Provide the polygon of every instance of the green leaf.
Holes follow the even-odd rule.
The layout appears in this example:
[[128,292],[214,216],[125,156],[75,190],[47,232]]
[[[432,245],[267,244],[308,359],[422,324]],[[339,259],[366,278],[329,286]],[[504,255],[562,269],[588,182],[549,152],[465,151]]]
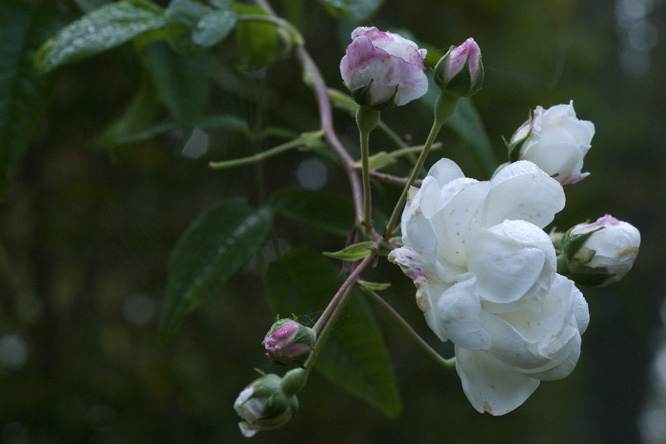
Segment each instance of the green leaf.
[[194,0],[173,0],[166,11],[166,35],[170,45],[176,50],[183,53],[192,52],[213,46],[229,35],[235,26],[237,17],[235,12],[227,10],[215,10]]
[[[377,323],[361,292],[354,289],[330,336],[326,340],[314,367],[330,380],[371,405],[379,409],[388,416],[394,417],[401,411],[401,403],[392,367]],[[297,248],[291,250],[278,261],[271,263],[267,271],[266,286],[270,305],[275,314],[306,313],[322,311],[338,289],[342,282],[339,276],[339,268],[315,252]]]
[[328,9],[336,15],[337,12],[341,12],[348,16],[353,22],[357,23],[368,19],[377,11],[382,4],[384,0],[321,0],[322,3],[328,7]]
[[38,128],[48,104],[53,87],[54,79],[40,76],[33,66],[34,55],[37,48],[64,23],[64,15],[56,1],[42,1],[32,4],[19,0],[3,0],[0,6],[0,191],[5,191],[7,184],[7,177],[9,170],[15,163],[28,145]]
[[254,210],[248,206],[244,199],[237,198],[223,202],[212,207],[198,217],[180,238],[172,252],[168,266],[169,274],[166,297],[161,317],[159,329],[161,341],[166,342],[172,335],[183,319],[202,303],[206,298],[218,291],[227,280],[234,275],[264,242],[272,223],[272,211],[268,208]]
[[458,103],[457,111],[447,123],[453,131],[455,131],[470,146],[477,161],[489,176],[493,173],[498,164],[481,118],[472,101],[470,98],[461,98]]
[[145,32],[163,27],[165,23],[164,16],[160,10],[147,6],[125,2],[118,2],[105,5],[85,15],[80,19],[68,25],[41,47],[36,55],[35,64],[44,72],[48,72],[59,66],[86,58],[118,46]]
[[[236,41],[240,59],[239,64],[239,69],[246,71],[256,70],[269,64],[277,57],[279,45],[278,35],[275,25],[270,23],[247,21],[238,22],[236,29]],[[239,14],[259,14],[264,15],[268,14],[265,10],[259,7],[247,5],[235,5],[235,11]]]
[[361,286],[368,290],[375,291],[381,291],[386,289],[390,287],[392,285],[389,283],[380,283],[370,282],[362,280],[359,280],[358,282],[360,286]]
[[204,52],[198,52],[190,54],[180,54],[175,52],[165,42],[156,42],[146,46],[146,52],[150,69],[158,92],[164,103],[175,118],[180,119],[190,118],[201,114],[207,102],[210,87],[208,79],[209,67],[208,55]]
[[[471,98],[463,97],[458,102],[456,110],[454,114],[445,124],[463,139],[472,150],[474,156],[479,164],[490,177],[498,165],[493,150],[492,146],[488,137],[482,120]],[[421,99],[431,110],[434,106],[436,101],[441,90],[435,86],[431,75],[429,75],[429,90]]]
[[237,15],[232,11],[214,11],[204,16],[199,22],[192,36],[193,42],[204,48],[210,47],[220,42],[229,35],[236,25]]
[[105,4],[109,4],[111,0],[74,0],[78,7],[85,13],[89,12]]
[[100,147],[111,148],[129,143],[128,140],[133,142],[138,140],[131,140],[133,135],[146,131],[149,126],[153,121],[159,109],[160,105],[159,97],[150,76],[144,74],[142,78],[139,90],[128,106],[123,115],[117,120],[106,127],[96,139],[95,144]]
[[275,209],[281,215],[316,227],[333,234],[347,237],[354,227],[355,221],[353,202],[349,196],[321,190],[311,190],[300,188],[286,188],[277,191],[271,197],[271,204]]
[[104,137],[99,140],[100,145],[109,147],[117,145],[124,145],[146,140],[175,129],[196,128],[206,129],[209,128],[223,128],[245,134],[249,134],[249,124],[243,119],[234,115],[225,114],[219,115],[200,116],[187,119],[163,122],[153,125],[138,132],[132,133],[114,133],[108,138]]
[[367,241],[351,245],[347,247],[342,250],[335,252],[323,252],[324,255],[332,258],[349,261],[354,261],[362,259],[366,257],[371,253],[371,249],[376,243],[373,241]]

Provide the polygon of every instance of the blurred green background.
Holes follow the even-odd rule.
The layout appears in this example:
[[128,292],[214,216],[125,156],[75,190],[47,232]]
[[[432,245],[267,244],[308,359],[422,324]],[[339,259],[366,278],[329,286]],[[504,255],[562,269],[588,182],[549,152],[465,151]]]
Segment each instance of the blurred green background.
[[[94,147],[94,136],[121,114],[139,85],[136,53],[126,46],[61,69],[53,101],[33,143],[13,172],[9,190],[0,202],[0,443],[243,443],[232,404],[240,390],[256,376],[252,368],[281,372],[263,356],[260,343],[272,320],[260,278],[273,249],[267,245],[220,293],[187,319],[167,346],[158,345],[157,326],[169,253],[179,235],[204,208],[240,193],[257,202],[256,167],[211,172],[207,161],[237,157],[255,148],[242,136],[222,130],[210,131],[210,153],[199,159],[184,158],[177,150],[177,134],[169,133],[114,156]],[[561,381],[545,382],[523,406],[501,418],[476,413],[465,399],[456,373],[443,370],[415,345],[380,307],[371,302],[385,335],[404,404],[402,415],[391,420],[314,373],[300,396],[301,409],[289,425],[275,432],[262,432],[251,439],[257,443],[666,443],[666,369],[666,353],[660,305],[664,297],[665,146],[662,126],[666,112],[666,4],[658,0],[385,1],[379,12],[362,24],[410,32],[414,38],[443,50],[473,35],[482,49],[486,73],[485,87],[473,100],[485,123],[498,163],[506,157],[501,136],[509,137],[535,105],[550,106],[574,100],[578,117],[595,122],[596,134],[584,168],[592,176],[567,189],[567,207],[555,220],[560,229],[607,213],[636,225],[642,233],[642,249],[633,271],[618,285],[586,292],[592,320],[583,338],[582,355],[574,374]],[[239,114],[257,126],[279,124],[306,132],[317,128],[314,100],[292,58],[271,65],[262,76],[242,76],[221,63],[213,67],[209,112]],[[271,4],[301,27],[308,48],[330,86],[342,88],[338,67],[352,24],[335,21],[318,2],[284,1]],[[343,170],[309,153],[292,152],[264,163],[265,189],[326,178],[312,185],[347,193]],[[385,296],[442,353],[451,353],[447,345],[438,344],[415,305],[413,285],[395,266],[382,261],[367,277],[394,283]],[[327,251],[339,250],[345,240],[278,217],[275,232],[283,246],[304,245]],[[417,144],[425,140],[432,116],[424,104],[416,102],[381,116],[402,136]],[[448,129],[438,137],[445,147],[431,155],[431,162],[444,155],[458,161],[469,176],[486,179],[464,142]],[[335,114],[338,131],[350,148],[357,144],[355,122],[342,112]],[[378,183],[375,196],[379,206],[389,212],[399,190]],[[224,44],[214,51],[219,60],[233,60]],[[72,20],[80,13],[72,3],[64,3]],[[297,313],[302,320],[315,321],[317,313]],[[379,150],[384,142],[379,136],[372,149]]]

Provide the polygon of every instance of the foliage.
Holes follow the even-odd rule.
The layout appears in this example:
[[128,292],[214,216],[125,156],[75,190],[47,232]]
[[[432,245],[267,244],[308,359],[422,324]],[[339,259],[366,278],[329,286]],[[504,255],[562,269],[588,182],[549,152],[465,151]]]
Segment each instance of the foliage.
[[[312,80],[293,67],[297,42],[289,28],[274,22],[264,8],[239,2],[179,0],[169,2],[76,0],[79,12],[69,0],[5,0],[0,6],[0,157],[0,181],[10,184],[8,198],[18,196],[35,155],[26,148],[45,143],[37,131],[53,132],[60,104],[65,103],[66,89],[56,96],[56,106],[49,109],[54,87],[70,88],[79,72],[102,64],[112,79],[81,76],[101,93],[108,89],[107,104],[91,105],[96,122],[83,125],[71,118],[69,134],[81,131],[84,144],[104,147],[118,164],[104,167],[137,173],[143,211],[158,208],[140,236],[162,236],[156,252],[145,251],[150,269],[158,269],[152,292],[167,287],[158,331],[166,349],[149,357],[132,348],[133,364],[108,363],[94,378],[116,384],[95,396],[104,404],[133,405],[133,391],[170,406],[177,386],[187,386],[195,409],[190,415],[200,436],[226,435],[210,424],[243,384],[242,373],[193,383],[187,376],[209,365],[218,371],[227,367],[201,363],[235,341],[244,345],[259,342],[240,337],[270,323],[270,314],[262,311],[260,293],[265,292],[273,315],[314,314],[322,312],[349,269],[313,251],[294,248],[282,256],[279,243],[309,244],[339,260],[356,261],[365,258],[374,242],[362,243],[355,221],[355,207],[338,160],[332,155],[328,139],[314,147],[302,144],[251,166],[232,171],[207,171],[205,162],[245,158],[298,138],[299,133],[319,129],[311,92]],[[383,343],[396,340],[390,325],[356,288],[314,366],[323,376],[392,417],[401,412],[400,390],[407,410],[417,404],[405,375],[416,378],[428,370],[404,361],[416,357],[410,351],[388,353]],[[522,122],[525,104],[540,100],[566,100],[557,89],[515,87],[515,102],[495,114],[493,93],[475,103],[468,99],[460,101],[455,115],[447,123],[447,149],[472,153],[473,167],[489,176],[496,166],[497,134]],[[329,85],[339,87],[337,67],[326,66],[345,52],[333,37],[337,30],[347,41],[349,22],[366,24],[379,11],[384,1],[323,1],[312,3],[293,1],[274,2],[278,13],[307,13],[310,18],[300,32]],[[402,174],[410,165],[410,155],[390,157],[394,149],[408,148],[403,140],[422,140],[423,122],[437,98],[429,94],[413,106],[411,116],[398,123],[387,111],[385,120],[400,131],[397,140],[380,126],[372,133],[384,153],[372,179],[376,198],[375,225],[380,232],[388,218],[380,215],[398,195],[400,187],[382,180],[381,174]],[[460,37],[457,23],[473,24],[476,19],[452,7],[435,33],[411,13],[404,15],[405,24],[439,48]],[[294,186],[293,174],[304,157],[318,159],[330,174],[326,189],[314,190]],[[177,155],[199,129],[212,138],[202,159],[190,161]],[[350,118],[335,113],[337,130],[351,153],[356,148]],[[405,5],[387,2],[380,17],[400,27]],[[69,191],[92,206],[110,192],[94,189]],[[176,202],[171,206],[145,182],[160,179]],[[116,181],[119,202],[139,200],[121,178]],[[122,374],[141,373],[135,385],[126,385],[109,374],[116,365]],[[240,325],[250,309],[258,313],[248,326],[220,331],[217,324]],[[460,399],[457,387],[444,384],[436,396]],[[88,390],[73,372],[64,386],[73,391]],[[516,13],[513,7],[486,4],[488,10],[506,14],[506,21]],[[525,42],[524,31],[508,26],[506,40]],[[109,343],[102,346],[107,352],[123,342],[105,330]],[[62,275],[86,274],[63,260]],[[550,60],[543,57],[528,69],[548,71]],[[262,362],[240,357],[238,367],[267,366]],[[429,394],[422,392],[423,410],[438,407]],[[256,275],[276,255],[265,271],[265,288],[258,287]],[[495,89],[519,82],[516,74],[507,80],[495,80]],[[166,357],[169,351],[200,347],[202,351]],[[621,207],[629,212],[634,198],[620,195]],[[48,419],[53,429],[66,430],[55,416]],[[555,440],[561,431],[555,423],[546,426]],[[57,190],[57,183],[43,182],[41,192]],[[100,212],[88,225],[109,223]],[[0,255],[3,266],[11,262],[4,246]],[[505,68],[512,59],[495,60],[494,67]],[[273,239],[275,254],[266,252],[266,239]],[[42,165],[36,174],[55,167],[53,162]],[[26,400],[19,411],[29,413],[31,400]],[[479,115],[492,116],[487,130]],[[350,408],[348,415],[361,416],[362,409]],[[179,438],[156,432],[165,442]],[[645,307],[639,305],[633,315],[638,320]],[[199,332],[223,331],[218,338]],[[433,16],[445,6],[431,5]],[[223,389],[209,390],[212,383],[225,385]],[[74,364],[56,370],[66,375]],[[376,280],[392,281],[394,272]],[[142,336],[149,345],[155,332]],[[467,7],[475,13],[483,9],[479,5]],[[163,245],[174,245],[170,257]],[[58,312],[46,304],[49,317]],[[553,14],[574,14],[573,8]],[[482,431],[468,433],[482,440]],[[582,103],[595,102],[583,94]],[[76,309],[86,313],[87,302]],[[501,51],[498,41],[488,45]],[[388,292],[386,286],[367,285]],[[68,291],[56,286],[48,292]],[[76,156],[65,162],[76,166]],[[231,347],[239,356],[245,349]],[[235,427],[235,417],[224,424]],[[170,370],[158,369],[166,361]],[[356,401],[343,398],[343,406]],[[169,276],[160,276],[161,265]],[[569,429],[583,426],[574,422]]]

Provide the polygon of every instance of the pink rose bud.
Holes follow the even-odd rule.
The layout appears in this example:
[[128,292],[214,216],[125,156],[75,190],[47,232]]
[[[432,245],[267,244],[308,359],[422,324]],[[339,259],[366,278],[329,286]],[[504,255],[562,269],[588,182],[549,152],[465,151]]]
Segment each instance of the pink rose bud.
[[341,75],[345,84],[358,104],[380,110],[396,106],[401,106],[424,95],[428,87],[428,82],[424,72],[425,67],[423,62],[427,53],[427,49],[419,49],[415,43],[396,34],[381,31],[373,27],[358,27],[351,33],[352,41],[340,63]]
[[302,365],[309,357],[316,338],[316,334],[314,330],[303,325],[296,321],[291,319],[281,319],[275,322],[267,334],[263,342],[267,355],[274,362],[278,364],[291,366]]
[[594,124],[588,121],[577,119],[572,100],[569,104],[558,105],[547,109],[538,106],[529,120],[516,130],[508,144],[510,161],[525,160],[533,162],[544,171],[563,185],[576,183],[590,174],[582,172],[584,158],[591,146],[591,140],[595,133]]
[[474,95],[481,89],[484,78],[484,70],[482,61],[480,48],[473,38],[469,38],[459,46],[452,46],[449,50],[439,61],[435,67],[435,83],[446,93],[458,97],[465,97]]
[[562,239],[560,246],[561,252],[558,258],[558,272],[562,272],[581,285],[600,286],[605,286],[622,279],[632,267],[639,251],[641,238],[639,230],[627,222],[621,221],[607,214],[593,223],[587,224],[578,224],[566,233]]

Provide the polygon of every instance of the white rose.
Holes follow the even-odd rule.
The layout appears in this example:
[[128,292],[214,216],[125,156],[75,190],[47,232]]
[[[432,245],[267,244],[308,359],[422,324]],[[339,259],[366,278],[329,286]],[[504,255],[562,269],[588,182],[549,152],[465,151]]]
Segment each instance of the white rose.
[[519,161],[505,167],[490,181],[480,182],[464,177],[457,165],[444,158],[434,165],[403,213],[402,224],[404,246],[390,253],[389,260],[399,265],[417,286],[417,303],[424,313],[428,324],[441,340],[451,340],[456,346],[457,366],[467,396],[477,410],[499,415],[513,410],[525,401],[543,379],[556,379],[566,376],[574,367],[580,351],[580,335],[586,326],[587,306],[571,281],[556,274],[555,250],[548,235],[542,230],[564,206],[564,194],[561,185],[531,162]]
[[[595,231],[591,236],[586,240],[581,249],[574,257],[588,256],[592,258],[578,264],[589,269],[605,270],[609,276],[599,285],[604,286],[622,279],[632,267],[639,251],[641,239],[639,230],[629,223],[619,220],[607,214],[591,224],[580,224],[573,227],[567,236],[579,235]],[[574,273],[579,270],[571,269]]]
[[395,105],[401,106],[424,95],[427,91],[428,82],[424,72],[425,67],[423,61],[427,53],[427,49],[419,49],[415,43],[396,34],[381,31],[373,27],[358,27],[351,33],[352,41],[346,50],[346,55],[341,59],[340,68],[343,81],[361,105],[382,107]]
[[557,105],[545,110],[540,106],[535,109],[533,117],[515,132],[510,141],[510,146],[519,149],[519,159],[532,161],[563,185],[575,183],[587,177],[590,173],[582,173],[584,157],[590,148],[591,141],[595,131],[593,123],[576,118],[572,100],[568,105]]
[[555,280],[547,296],[542,301],[525,305],[522,309],[497,315],[482,310],[483,327],[491,334],[492,344],[488,350],[468,350],[456,344],[456,368],[462,382],[464,392],[475,409],[480,412],[485,411],[494,415],[503,415],[520,406],[536,389],[542,380],[556,380],[566,377],[574,368],[580,355],[581,337],[588,325],[589,315],[586,301],[570,280],[555,274]]

